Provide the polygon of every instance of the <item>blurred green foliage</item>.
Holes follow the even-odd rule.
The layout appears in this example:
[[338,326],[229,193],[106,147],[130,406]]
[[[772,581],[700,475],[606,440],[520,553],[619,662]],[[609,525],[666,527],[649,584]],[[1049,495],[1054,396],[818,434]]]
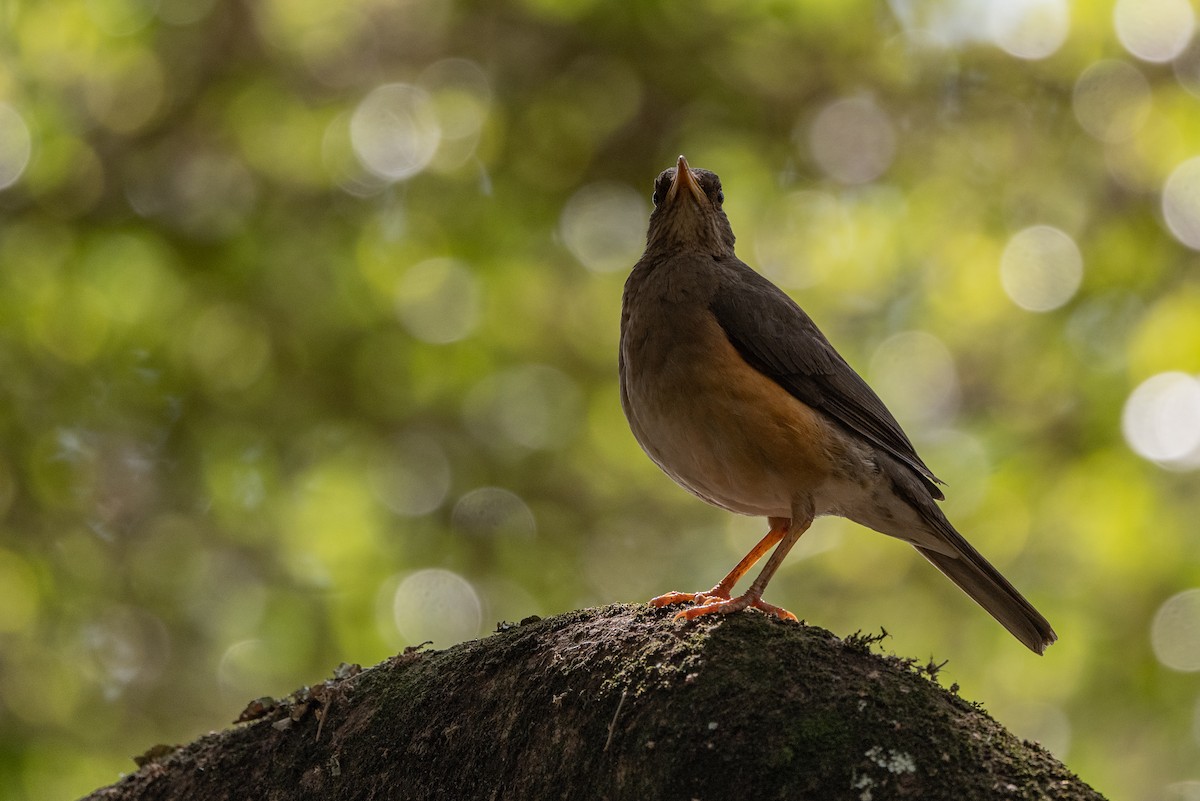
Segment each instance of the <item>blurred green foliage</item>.
[[1188,4],[1158,0],[1132,23],[1127,3],[789,2],[531,0],[493,4],[422,0],[67,0],[0,4],[0,779],[0,797],[31,800],[77,796],[132,769],[129,755],[228,724],[248,699],[318,680],[341,660],[371,663],[425,638],[442,647],[486,633],[496,621],[709,586],[762,534],[764,523],[718,513],[673,486],[639,451],[619,411],[614,365],[621,286],[641,247],[652,179],[679,154],[722,175],[741,256],[791,291],[894,409],[947,489],[949,516],[1054,622],[1062,641],[1035,659],[905,546],[839,520],[818,521],[773,582],[769,598],[840,634],[886,627],[897,653],[951,659],[945,674],[1020,734],[1040,740],[1112,798],[1196,798],[1200,787],[1200,602],[1182,592],[1199,587],[1200,271],[1200,187],[1179,166],[1200,153],[1200,57]]

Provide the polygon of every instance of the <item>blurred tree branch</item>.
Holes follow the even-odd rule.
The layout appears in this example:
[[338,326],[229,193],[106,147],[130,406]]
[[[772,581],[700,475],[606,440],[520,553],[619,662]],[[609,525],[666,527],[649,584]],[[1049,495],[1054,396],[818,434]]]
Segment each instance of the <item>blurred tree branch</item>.
[[251,721],[177,749],[153,749],[138,772],[89,796],[93,801],[125,799],[338,798],[773,798],[1096,799],[1102,798],[1037,745],[1019,741],[979,708],[935,683],[939,667],[870,652],[878,638],[858,635],[842,640],[819,628],[786,624],[748,613],[683,627],[646,607],[614,606],[502,626],[496,635],[437,652],[406,652],[363,672],[342,667],[335,678],[278,701],[259,699],[242,715]]

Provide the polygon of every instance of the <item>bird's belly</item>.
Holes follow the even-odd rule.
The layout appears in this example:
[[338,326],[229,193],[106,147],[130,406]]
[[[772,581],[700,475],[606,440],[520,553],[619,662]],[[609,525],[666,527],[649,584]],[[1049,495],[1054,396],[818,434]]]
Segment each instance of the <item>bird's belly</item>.
[[652,425],[653,433],[647,433],[639,438],[645,450],[660,468],[681,486],[709,503],[740,514],[782,517],[791,517],[793,489],[780,479],[779,465],[769,464],[753,443],[745,439],[726,435],[715,428],[679,430],[677,418],[665,424]]

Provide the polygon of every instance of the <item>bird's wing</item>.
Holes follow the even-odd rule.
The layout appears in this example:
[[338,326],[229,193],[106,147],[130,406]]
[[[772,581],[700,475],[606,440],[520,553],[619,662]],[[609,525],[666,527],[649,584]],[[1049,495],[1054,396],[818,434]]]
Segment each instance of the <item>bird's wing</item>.
[[731,260],[723,264],[728,272],[710,306],[710,310],[736,349],[749,364],[779,384],[800,401],[828,415],[841,425],[910,467],[920,476],[934,498],[941,500],[944,496],[935,484],[940,482],[920,458],[895,418],[868,385],[842,358],[809,317],[794,301],[765,278],[740,261]]

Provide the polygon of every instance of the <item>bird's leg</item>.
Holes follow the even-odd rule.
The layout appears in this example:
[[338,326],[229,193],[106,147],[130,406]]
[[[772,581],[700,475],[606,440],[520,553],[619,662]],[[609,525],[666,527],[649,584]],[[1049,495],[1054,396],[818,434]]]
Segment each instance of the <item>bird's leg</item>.
[[812,517],[810,515],[799,524],[794,523],[784,529],[782,538],[762,571],[745,593],[735,598],[715,599],[701,605],[684,610],[676,615],[676,619],[692,620],[703,615],[717,613],[731,613],[750,607],[756,608],[783,619],[797,621],[796,616],[789,611],[761,601],[762,595],[767,585],[791,548],[812,523]]
[[714,600],[728,600],[731,596],[731,591],[736,584],[759,560],[764,554],[784,538],[789,529],[791,521],[787,518],[769,518],[770,530],[748,554],[716,585],[710,591],[691,593],[674,591],[651,599],[649,603],[653,606],[658,607],[688,602],[708,603]]

